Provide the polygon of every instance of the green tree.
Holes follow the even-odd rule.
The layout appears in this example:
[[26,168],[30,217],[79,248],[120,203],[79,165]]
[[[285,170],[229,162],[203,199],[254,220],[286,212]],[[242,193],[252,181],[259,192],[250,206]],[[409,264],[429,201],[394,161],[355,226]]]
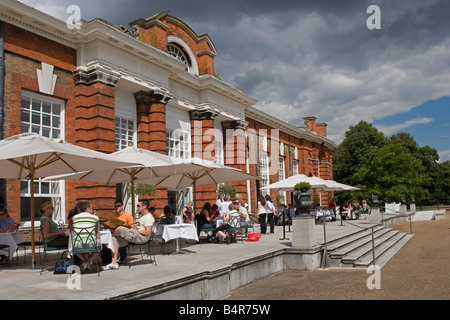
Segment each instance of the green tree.
[[382,201],[396,201],[403,196],[407,198],[413,197],[419,202],[425,199],[428,194],[426,187],[430,184],[430,179],[426,172],[425,168],[420,161],[411,155],[408,149],[400,144],[393,143],[389,143],[380,148],[374,148],[367,154],[367,160],[364,165],[360,167],[358,171],[353,177],[353,182],[361,188],[364,194],[376,193]]
[[434,204],[438,203],[443,204],[450,204],[450,161],[444,161],[446,162],[436,164],[435,169],[431,172],[429,174],[431,178],[430,194],[430,198],[434,200],[429,202],[430,204]]
[[413,137],[407,133],[401,132],[390,137],[387,143],[399,144],[406,148],[413,157],[420,160],[430,178],[430,184],[428,188],[429,193],[428,197],[425,201],[425,204],[434,204],[438,202],[443,203],[444,194],[442,190],[443,180],[443,175],[439,168],[439,162],[438,164],[439,156],[437,150],[427,145],[423,147],[419,147]]
[[227,194],[228,195],[232,198],[234,198],[237,192],[236,187],[233,185],[220,184],[217,189],[216,192],[217,195],[223,194]]
[[386,138],[383,133],[378,131],[373,125],[361,120],[356,126],[350,126],[348,131],[345,134],[345,138],[335,151],[333,155],[333,168],[334,180],[349,184],[353,184],[353,176],[364,164],[371,149],[375,147],[378,148],[382,147],[386,143]]

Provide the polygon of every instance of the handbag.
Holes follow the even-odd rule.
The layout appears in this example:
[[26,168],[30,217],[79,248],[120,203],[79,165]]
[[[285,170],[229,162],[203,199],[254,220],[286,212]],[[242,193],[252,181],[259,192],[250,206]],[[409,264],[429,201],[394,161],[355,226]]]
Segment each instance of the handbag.
[[71,259],[67,259],[63,258],[63,256],[65,252],[64,251],[60,258],[57,262],[56,261],[54,274],[66,274],[69,267],[73,265],[73,260]]

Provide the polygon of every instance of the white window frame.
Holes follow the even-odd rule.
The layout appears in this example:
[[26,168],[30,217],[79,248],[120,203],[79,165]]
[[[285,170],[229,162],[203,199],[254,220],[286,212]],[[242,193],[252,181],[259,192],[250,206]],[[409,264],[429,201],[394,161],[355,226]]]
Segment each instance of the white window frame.
[[[259,156],[260,164],[260,168],[261,184],[261,188],[265,187],[269,185],[269,160],[267,151],[260,151],[260,158]],[[261,189],[261,194],[265,196],[266,195],[270,192],[266,189]]]
[[[284,180],[285,178],[285,157],[283,156],[279,156],[278,167],[278,173],[279,181]],[[279,194],[284,196],[284,200],[280,202],[285,203],[286,203],[286,191],[280,191]]]
[[217,164],[224,165],[224,157],[223,142],[220,140],[215,139],[215,161]]
[[298,169],[299,161],[295,159],[293,161],[293,175],[298,175],[299,173]]
[[[34,93],[27,91],[22,91],[21,100],[21,133],[30,132],[35,132],[42,136],[51,138],[57,140],[64,140],[65,132],[64,133],[65,113],[65,100],[54,98],[39,94]],[[28,108],[24,108],[24,97],[29,98],[29,103]],[[59,115],[52,113],[59,104]],[[39,124],[33,123],[33,119],[35,119],[39,117]],[[59,120],[59,127],[54,128],[55,121]],[[59,133],[58,137],[53,136],[55,131]],[[28,115],[26,114],[26,110],[29,110]],[[39,109],[36,108],[39,104]]]
[[[65,101],[61,99],[51,97],[27,91],[22,91],[21,98],[21,132],[35,132],[42,136],[52,138],[58,141],[64,140],[65,132]],[[34,194],[35,200],[38,198],[50,198],[54,208],[54,214],[52,218],[55,221],[61,221],[65,222],[65,183],[63,180],[59,181],[43,181],[40,179],[35,179]],[[21,180],[21,198],[31,198],[30,180]],[[29,221],[21,219],[21,225],[28,228]],[[24,102],[29,98],[29,108],[24,108]],[[39,124],[33,123],[33,117],[39,117]],[[53,113],[56,109],[59,104],[59,115]],[[59,127],[54,127],[57,119],[59,122]],[[29,110],[28,119],[26,119],[27,113],[22,110]],[[55,137],[54,132],[59,132],[58,137]],[[48,192],[44,191],[48,185]],[[35,206],[35,210],[40,209]]]
[[[52,181],[50,180],[42,181],[42,179],[35,179],[34,182],[34,196],[35,200],[38,198],[50,198],[54,208],[54,212],[52,220],[57,221],[63,221],[65,224],[65,201],[63,201],[65,194],[64,195],[65,185],[65,180],[59,180]],[[21,198],[31,198],[30,180],[21,180]],[[25,220],[21,221],[21,225],[25,226],[27,225]],[[35,206],[35,211],[40,209]],[[44,191],[48,189],[48,192]]]
[[121,116],[115,116],[115,150],[118,151],[123,149],[129,146],[136,146],[136,140],[137,135],[136,130],[136,120]]
[[179,128],[175,129],[167,128],[166,131],[166,149],[167,155],[175,158],[184,159],[191,159],[191,141],[190,132]]

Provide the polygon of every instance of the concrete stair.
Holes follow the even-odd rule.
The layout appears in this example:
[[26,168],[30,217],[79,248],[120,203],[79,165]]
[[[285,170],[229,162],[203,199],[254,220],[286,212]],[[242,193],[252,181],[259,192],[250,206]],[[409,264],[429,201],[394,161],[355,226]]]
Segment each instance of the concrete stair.
[[[327,265],[332,268],[366,268],[373,264],[372,237],[372,228],[367,229],[363,229],[345,237],[335,239],[327,243]],[[377,266],[381,267],[413,236],[384,226],[376,226],[374,230],[375,261]]]

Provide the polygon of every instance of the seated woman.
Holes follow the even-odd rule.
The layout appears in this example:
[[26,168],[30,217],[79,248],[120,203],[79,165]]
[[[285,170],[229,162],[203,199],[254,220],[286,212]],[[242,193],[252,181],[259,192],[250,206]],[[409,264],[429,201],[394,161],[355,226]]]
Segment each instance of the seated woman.
[[160,223],[163,224],[174,224],[175,222],[175,216],[171,211],[170,207],[167,205],[166,205],[163,210],[163,214],[160,217]]
[[10,232],[14,231],[15,226],[15,222],[14,221],[9,215],[6,209],[7,208],[0,208],[0,232],[4,233],[6,232]]
[[209,213],[209,223],[214,227],[216,227],[217,219],[219,218],[220,214],[218,210],[218,206],[217,204],[213,204]]
[[[9,215],[6,209],[7,208],[0,208],[0,232],[3,233],[10,232],[14,231],[15,226],[15,222],[14,221]],[[0,262],[8,261],[9,258],[4,255],[0,255]]]
[[203,228],[212,228],[212,226],[210,223],[210,218],[209,213],[210,215],[211,206],[209,202],[206,202],[203,207],[203,208],[199,214],[196,214],[194,218],[197,226],[197,235],[200,236],[200,233]]
[[40,208],[40,213],[41,217],[40,222],[43,235],[44,241],[48,246],[57,247],[62,247],[68,245],[69,237],[63,232],[58,230],[58,225],[52,220],[53,210],[53,206],[51,202],[44,202]]

